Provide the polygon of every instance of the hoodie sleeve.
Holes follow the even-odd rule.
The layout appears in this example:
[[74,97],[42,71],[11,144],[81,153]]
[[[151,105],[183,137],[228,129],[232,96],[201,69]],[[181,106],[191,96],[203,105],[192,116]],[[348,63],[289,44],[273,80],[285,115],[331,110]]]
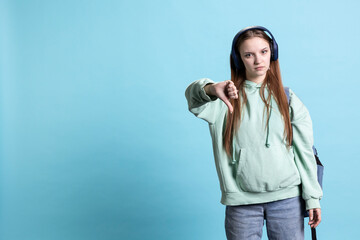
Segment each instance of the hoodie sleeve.
[[222,101],[216,97],[207,95],[204,89],[205,85],[212,83],[216,83],[212,80],[207,78],[204,78],[197,80],[190,84],[185,91],[185,95],[188,103],[188,107],[189,111],[193,113],[195,116],[204,120],[210,124],[214,124],[219,115],[220,111],[223,106]]
[[305,201],[306,205],[306,210],[314,208],[320,208],[320,203],[319,201],[322,197],[323,193],[321,188],[317,180],[317,167],[316,162],[312,148],[313,144],[313,136],[312,121],[308,110],[298,97],[294,93],[291,89],[289,90],[290,96],[290,111],[291,121],[293,132],[293,146],[295,158],[295,162],[301,177],[302,187],[302,196]]

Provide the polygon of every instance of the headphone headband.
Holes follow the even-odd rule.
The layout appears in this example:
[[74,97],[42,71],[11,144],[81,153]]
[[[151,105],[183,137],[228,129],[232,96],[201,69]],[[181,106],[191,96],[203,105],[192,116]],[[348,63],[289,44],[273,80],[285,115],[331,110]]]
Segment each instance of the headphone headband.
[[247,27],[239,31],[235,36],[232,43],[232,48],[231,55],[234,61],[234,63],[237,69],[241,69],[240,61],[241,59],[239,54],[237,54],[236,47],[236,43],[239,37],[244,33],[249,30],[258,29],[269,33],[271,37],[270,48],[271,46],[271,61],[276,61],[278,58],[278,46],[276,42],[274,37],[270,31],[264,27],[260,26],[249,26],[251,27]]

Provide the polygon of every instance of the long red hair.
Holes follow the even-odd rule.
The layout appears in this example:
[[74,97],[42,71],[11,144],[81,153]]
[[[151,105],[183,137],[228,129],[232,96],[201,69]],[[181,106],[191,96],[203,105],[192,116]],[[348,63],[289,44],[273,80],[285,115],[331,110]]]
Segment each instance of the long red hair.
[[[283,118],[285,128],[284,129],[284,140],[286,137],[287,146],[290,147],[292,140],[292,134],[288,103],[282,82],[280,70],[279,61],[270,61],[270,68],[267,72],[263,83],[260,89],[260,94],[261,98],[264,103],[267,114],[267,123],[269,120],[270,100],[272,95],[273,96],[278,106],[280,112]],[[239,58],[241,69],[236,68],[232,57],[230,54],[231,80],[239,91],[239,95],[238,99],[231,99],[230,101],[234,109],[232,114],[228,111],[225,130],[223,136],[223,145],[228,155],[232,156],[232,150],[233,137],[241,122],[241,114],[247,101],[247,97],[244,89],[244,85],[246,78],[246,70],[241,58]],[[258,37],[266,40],[270,44],[271,39],[266,33],[261,30],[253,29],[245,32],[239,37],[236,43],[236,50],[238,51],[243,41],[254,37]],[[266,99],[264,92],[266,86],[268,87],[269,93]]]

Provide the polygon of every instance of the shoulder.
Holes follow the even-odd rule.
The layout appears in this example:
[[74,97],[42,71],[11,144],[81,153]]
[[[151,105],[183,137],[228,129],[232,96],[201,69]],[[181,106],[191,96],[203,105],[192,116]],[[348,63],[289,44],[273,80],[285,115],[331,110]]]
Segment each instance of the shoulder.
[[307,108],[298,96],[294,92],[290,87],[289,90],[289,99],[290,97],[289,104],[290,112],[291,116],[296,118],[301,116],[308,115],[309,115],[309,112]]
[[298,105],[303,105],[303,103],[300,99],[291,88],[288,88],[289,95],[290,101],[290,107]]

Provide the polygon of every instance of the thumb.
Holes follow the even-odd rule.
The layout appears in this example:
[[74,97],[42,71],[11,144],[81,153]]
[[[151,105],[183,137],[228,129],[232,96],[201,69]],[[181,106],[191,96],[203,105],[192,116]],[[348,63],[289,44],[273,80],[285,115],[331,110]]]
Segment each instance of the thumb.
[[309,220],[312,221],[313,219],[313,209],[309,209]]
[[224,90],[223,94],[224,94],[222,97],[223,102],[226,104],[230,112],[233,113],[233,107],[227,96],[225,92],[225,88],[233,81],[230,80],[228,80],[223,83],[225,83],[224,86]]
[[222,99],[227,106],[231,113],[233,113],[233,106],[232,105],[226,96],[225,95],[224,99]]

